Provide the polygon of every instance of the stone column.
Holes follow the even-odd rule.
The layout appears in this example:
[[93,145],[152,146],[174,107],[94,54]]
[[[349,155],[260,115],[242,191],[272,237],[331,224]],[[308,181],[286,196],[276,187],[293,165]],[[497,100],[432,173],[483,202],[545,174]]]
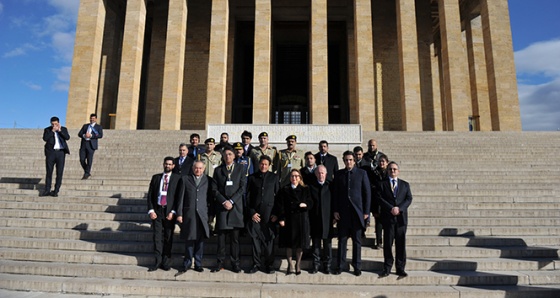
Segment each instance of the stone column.
[[224,0],[220,1],[212,1],[212,7],[210,37],[209,62],[208,68],[207,103],[213,103],[207,105],[205,121],[206,124],[223,124],[225,120],[227,69],[229,16],[229,0]]
[[255,0],[255,12],[254,57],[253,100],[253,124],[269,124],[271,111],[270,107],[271,97],[271,81],[272,27],[272,5],[271,0]]
[[181,113],[183,89],[184,68],[187,26],[187,7],[186,0],[169,0],[169,5],[167,27],[167,34],[165,54],[165,62],[163,80],[163,90],[161,108],[160,130],[179,130],[181,123]]
[[329,110],[328,101],[328,27],[327,4],[327,0],[313,0],[311,3],[311,17],[310,40],[310,71],[309,75],[310,89],[310,113],[311,119],[310,123],[315,124],[329,124],[328,112]]
[[463,49],[460,16],[459,0],[438,0],[439,15],[440,21],[441,48],[442,58],[443,93],[446,104],[447,119],[447,129],[453,131],[468,131],[468,116],[471,114],[472,108],[469,98],[466,56]]
[[430,47],[431,60],[432,80],[433,107],[434,123],[434,131],[440,131],[444,130],[443,125],[443,116],[440,83],[442,80],[440,76],[440,59],[441,55],[436,47],[434,42]]
[[487,68],[489,93],[491,109],[492,129],[496,131],[519,131],[522,129],[521,124],[517,86],[516,73],[515,69],[508,4],[508,0],[481,0],[481,11],[483,34]]
[[122,50],[122,54],[117,105],[116,129],[129,130],[135,130],[137,126],[138,114],[138,105],[139,99],[144,39],[146,20],[146,5],[145,0],[127,0]]
[[104,28],[106,12],[104,1],[94,0],[81,0],[79,9],[73,57],[66,119],[66,126],[69,128],[80,128],[82,124],[88,122],[89,114],[95,112],[96,108],[99,76]]
[[470,21],[466,22],[467,46],[469,70],[470,74],[471,97],[473,109],[473,115],[478,116],[478,126],[480,131],[492,131],[490,110],[490,106],[488,88],[487,72],[483,39],[481,20],[480,15]]
[[351,123],[361,123],[363,131],[373,131],[377,130],[375,119],[372,115],[375,115],[375,100],[374,77],[373,44],[371,0],[354,0],[354,36],[356,61],[355,65],[356,69],[356,93],[357,105],[354,106],[358,115],[358,119],[351,119]]
[[407,131],[423,131],[420,82],[419,69],[418,46],[416,16],[415,1],[409,0],[396,0],[397,11],[397,25],[399,56],[399,62],[401,81],[400,80],[402,115],[402,130]]

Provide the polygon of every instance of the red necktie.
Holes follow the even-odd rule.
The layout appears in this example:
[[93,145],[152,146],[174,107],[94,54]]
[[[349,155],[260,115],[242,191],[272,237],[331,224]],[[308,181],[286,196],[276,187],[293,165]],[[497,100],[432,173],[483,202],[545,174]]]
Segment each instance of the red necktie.
[[[163,186],[162,191],[167,192],[168,186],[168,176],[166,173],[164,176]],[[166,193],[165,195],[161,195],[160,205],[162,206],[166,206],[167,202],[166,197]]]

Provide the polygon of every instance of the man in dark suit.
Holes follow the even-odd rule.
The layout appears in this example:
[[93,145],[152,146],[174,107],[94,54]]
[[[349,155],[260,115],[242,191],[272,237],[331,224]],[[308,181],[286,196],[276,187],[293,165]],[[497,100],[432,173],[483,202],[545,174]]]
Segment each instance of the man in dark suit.
[[[279,181],[277,175],[269,171],[272,161],[270,157],[262,154],[259,160],[259,170],[253,174],[249,176],[247,186],[247,202],[248,214],[250,218],[247,229],[249,234],[252,238],[253,250],[252,249],[253,262],[253,266],[249,273],[254,273],[262,269],[266,273],[271,274],[275,272],[273,267],[274,259],[274,250],[273,252],[275,234],[274,233],[274,222],[278,219],[272,216],[272,212],[274,205],[275,197],[279,190]],[[261,252],[264,252],[264,265],[261,261]]]
[[243,196],[245,193],[247,177],[243,166],[234,163],[235,154],[233,148],[227,146],[223,152],[223,163],[219,167],[215,169],[213,178],[216,185],[216,189],[214,195],[215,200],[214,205],[214,211],[216,215],[216,228],[218,237],[217,258],[217,267],[212,270],[212,272],[218,272],[224,269],[225,249],[225,239],[228,234],[230,238],[230,254],[232,267],[232,271],[236,273],[241,272],[240,263],[239,238],[239,232],[244,226],[244,219]]
[[331,182],[334,177],[334,174],[339,170],[338,161],[336,157],[328,153],[329,147],[328,142],[325,140],[320,141],[318,146],[319,152],[315,154],[316,164],[325,166],[327,170],[327,180]]
[[314,154],[310,151],[309,151],[304,154],[305,163],[305,167],[301,168],[301,173],[303,181],[307,186],[316,180],[316,177],[314,172],[317,168],[316,161]]
[[97,115],[93,112],[90,116],[90,124],[84,124],[78,134],[81,139],[80,149],[79,153],[80,163],[84,171],[84,176],[83,174],[82,180],[87,179],[91,176],[91,169],[93,161],[93,157],[95,152],[98,148],[98,139],[103,138],[103,131],[102,126],[96,123],[97,119]]
[[200,135],[196,133],[194,133],[190,135],[190,143],[192,145],[188,147],[188,156],[192,158],[194,160],[199,160],[199,156],[206,151],[204,146],[199,144],[200,142]]
[[194,256],[195,264],[194,270],[198,272],[204,272],[202,265],[204,239],[209,239],[210,233],[208,222],[209,215],[208,205],[211,201],[213,197],[213,185],[212,178],[204,174],[205,164],[201,161],[195,161],[192,168],[192,174],[188,175],[182,176],[182,186],[181,193],[177,210],[177,221],[181,227],[181,238],[185,239],[186,245],[184,261],[183,266],[179,272],[180,273],[186,272],[191,267]]
[[[331,197],[330,184],[326,179],[327,175],[327,171],[324,165],[318,165],[314,172],[315,180],[309,183],[310,193],[313,203],[313,207],[309,210],[310,230],[313,246],[313,267],[310,273],[314,274],[318,272],[322,262],[322,271],[325,275],[331,273],[332,248],[333,226],[332,200]],[[321,240],[323,245],[321,251]]]
[[377,141],[374,139],[370,139],[368,142],[368,150],[363,156],[363,160],[361,164],[362,167],[368,165],[373,169],[377,168],[378,164],[379,158],[383,153],[384,152],[379,151],[377,145]]
[[148,269],[148,271],[154,271],[161,267],[164,270],[170,270],[171,258],[171,252],[176,219],[175,216],[178,203],[180,199],[181,180],[181,176],[176,174],[172,174],[173,165],[173,157],[169,156],[164,158],[163,165],[163,173],[153,175],[149,187],[147,199],[148,214],[152,222],[155,262],[153,266]]
[[406,234],[408,218],[407,214],[407,210],[412,201],[412,196],[410,187],[408,182],[398,178],[399,173],[399,168],[398,164],[394,162],[390,162],[387,167],[389,178],[381,182],[379,194],[380,214],[383,227],[384,239],[384,245],[383,249],[384,257],[384,269],[378,276],[383,277],[389,276],[394,260],[392,252],[392,246],[393,240],[395,241],[396,259],[396,272],[398,276],[405,277],[408,275],[405,271],[406,259]]
[[334,218],[337,222],[339,247],[338,248],[339,269],[335,271],[338,274],[346,268],[347,242],[349,235],[352,239],[353,246],[352,265],[356,276],[361,276],[361,236],[366,227],[365,223],[369,215],[371,195],[371,191],[368,178],[365,171],[356,167],[354,155],[352,151],[346,151],[343,155],[343,161],[345,165],[345,169],[337,171],[333,182],[334,190],[334,201],[333,206]]
[[[66,141],[70,139],[67,128],[60,125],[59,117],[52,117],[50,120],[51,126],[45,128],[43,134],[43,141],[45,141],[44,152],[46,159],[46,169],[45,188],[41,196],[58,196],[62,181],[65,162],[65,155],[70,153],[68,146]],[[54,191],[51,191],[53,169],[56,165],[56,179]]]
[[192,169],[193,163],[195,160],[188,155],[189,151],[188,147],[185,143],[181,143],[179,146],[179,156],[174,159],[174,164],[173,173],[179,174],[183,176],[192,174]]
[[252,133],[246,130],[242,132],[241,137],[243,148],[243,156],[250,157],[251,151],[253,150],[253,146],[251,144],[252,137]]

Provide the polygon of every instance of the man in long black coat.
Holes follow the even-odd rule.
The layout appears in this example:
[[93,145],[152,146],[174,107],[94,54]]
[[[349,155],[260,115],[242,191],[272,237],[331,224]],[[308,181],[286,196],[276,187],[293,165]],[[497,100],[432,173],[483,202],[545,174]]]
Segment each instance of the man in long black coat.
[[230,235],[230,254],[233,272],[237,273],[241,272],[240,266],[239,233],[244,226],[243,196],[245,193],[247,177],[244,168],[240,165],[234,163],[235,152],[231,147],[226,147],[223,152],[223,163],[219,167],[215,169],[213,178],[216,185],[216,189],[214,193],[215,202],[213,207],[216,215],[216,228],[218,236],[217,261],[217,267],[212,270],[212,272],[218,272],[224,269],[225,249],[225,241],[226,235]]
[[380,196],[379,200],[381,213],[380,214],[383,227],[384,237],[384,245],[383,249],[384,255],[384,268],[379,277],[388,277],[394,262],[392,251],[392,246],[393,240],[395,241],[396,259],[396,274],[402,277],[406,277],[405,267],[406,263],[406,234],[408,219],[407,211],[412,201],[412,196],[409,183],[397,177],[400,173],[398,164],[394,162],[390,162],[387,168],[389,174],[389,179],[384,180],[380,186]]
[[177,221],[181,226],[181,238],[185,239],[186,244],[185,251],[184,265],[180,272],[185,272],[191,267],[194,256],[195,264],[194,271],[203,272],[202,263],[204,245],[204,240],[209,238],[210,234],[208,219],[208,205],[211,201],[213,196],[213,185],[212,178],[204,174],[205,164],[201,161],[195,161],[192,168],[193,174],[182,176],[182,183],[181,198],[177,210]]
[[346,265],[347,245],[348,237],[352,238],[353,247],[352,264],[356,276],[361,275],[361,237],[363,232],[366,228],[365,222],[369,216],[371,200],[371,190],[367,174],[364,170],[360,169],[355,166],[355,158],[352,151],[346,151],[343,155],[343,161],[345,165],[345,169],[337,171],[333,182],[334,186],[334,200],[333,207],[334,217],[337,222],[339,247],[338,248],[339,269],[335,271],[339,274],[341,270],[346,270]]
[[[274,233],[274,223],[276,219],[272,214],[276,195],[279,190],[279,181],[277,175],[269,171],[272,161],[269,156],[263,155],[259,158],[259,170],[248,177],[247,188],[247,206],[250,219],[248,223],[248,232],[252,238],[253,248],[252,252],[253,258],[253,268],[248,272],[254,273],[262,269],[267,273],[274,273],[273,262],[274,264],[274,250],[273,252],[275,234]],[[264,253],[264,267],[261,261],[261,253]]]
[[148,214],[152,222],[155,262],[153,266],[149,268],[149,271],[154,271],[161,267],[164,270],[170,270],[171,251],[173,242],[173,234],[175,227],[176,220],[175,216],[180,196],[181,183],[181,176],[177,174],[172,174],[173,165],[173,157],[168,156],[164,158],[163,166],[164,172],[153,175],[150,184],[147,199]]
[[[309,184],[310,194],[313,201],[313,208],[309,211],[310,225],[310,234],[312,239],[313,249],[313,267],[310,273],[314,274],[319,271],[321,263],[323,264],[322,272],[328,275],[331,271],[332,249],[332,244],[333,230],[332,232],[333,218],[330,185],[327,179],[327,171],[324,165],[319,165],[314,172],[315,180]],[[321,251],[321,240],[323,245]]]

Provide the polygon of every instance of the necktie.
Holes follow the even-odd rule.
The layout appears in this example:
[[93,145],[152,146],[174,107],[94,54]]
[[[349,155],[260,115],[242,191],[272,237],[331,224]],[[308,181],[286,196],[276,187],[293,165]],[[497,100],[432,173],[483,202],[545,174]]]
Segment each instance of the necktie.
[[396,186],[396,179],[394,179],[392,180],[392,184],[391,188],[394,196],[396,196],[397,189]]
[[184,161],[184,157],[180,157],[179,162],[179,164],[181,167]]
[[[162,191],[167,192],[168,186],[168,176],[166,173],[164,176],[163,186]],[[166,206],[167,202],[166,197],[166,193],[165,195],[161,195],[160,205],[162,206]]]

